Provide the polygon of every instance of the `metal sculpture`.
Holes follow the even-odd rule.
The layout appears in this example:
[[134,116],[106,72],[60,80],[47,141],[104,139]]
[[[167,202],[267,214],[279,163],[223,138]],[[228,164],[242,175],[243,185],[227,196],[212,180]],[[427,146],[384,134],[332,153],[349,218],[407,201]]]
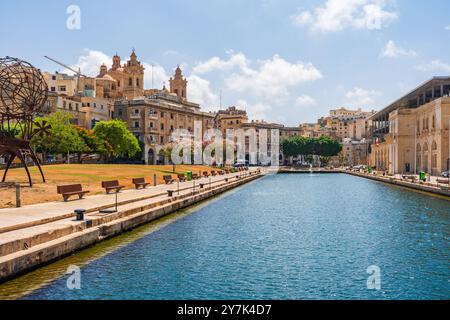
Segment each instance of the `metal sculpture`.
[[2,180],[4,183],[8,171],[16,157],[21,161],[27,173],[29,181],[30,187],[32,186],[32,179],[26,161],[27,157],[31,158],[38,168],[41,174],[43,182],[45,182],[45,177],[38,159],[30,146],[30,141],[33,136],[38,135],[42,137],[49,133],[50,126],[44,121],[41,123],[34,123],[35,116],[44,114],[50,111],[46,103],[48,96],[48,87],[40,71],[34,67],[29,63],[19,59],[6,56],[5,58],[0,58],[0,156],[8,155],[9,157]]

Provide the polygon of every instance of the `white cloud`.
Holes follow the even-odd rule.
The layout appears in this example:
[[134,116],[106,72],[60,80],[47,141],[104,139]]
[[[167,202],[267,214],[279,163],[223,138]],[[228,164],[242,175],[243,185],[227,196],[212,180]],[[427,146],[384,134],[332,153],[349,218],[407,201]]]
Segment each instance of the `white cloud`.
[[391,40],[386,43],[386,44],[381,53],[381,56],[384,57],[394,58],[398,58],[402,56],[409,56],[413,57],[418,56],[416,52],[412,50],[405,49],[399,46],[392,40]]
[[187,77],[188,83],[188,87],[187,92],[189,100],[200,104],[203,109],[208,111],[217,109],[218,104],[218,98],[217,94],[215,94],[211,88],[209,81],[200,77],[196,75],[192,75]]
[[322,78],[322,74],[311,63],[305,64],[300,62],[296,63],[291,63],[285,60],[278,55],[274,55],[271,59],[267,60],[261,61],[258,69],[247,68],[236,73],[231,74],[226,80],[226,84],[230,90],[241,92],[249,91],[258,94],[263,94],[267,96],[271,96],[283,94],[287,94],[287,88],[293,86],[298,85],[302,83],[314,81]]
[[193,70],[194,73],[202,74],[217,70],[222,71],[228,71],[233,69],[237,67],[244,72],[248,69],[247,65],[248,61],[245,55],[241,53],[232,54],[229,60],[223,60],[218,57],[214,57],[204,62],[197,63]]
[[398,13],[391,11],[387,8],[389,0],[327,0],[325,4],[315,8],[311,11],[302,11],[292,17],[293,24],[297,26],[309,26],[311,31],[332,32],[336,32],[341,31],[347,28],[377,30],[386,27],[390,22],[398,18]]
[[[112,61],[112,57],[111,57],[100,51],[92,50],[88,49],[84,49],[84,54],[79,57],[78,62],[70,68],[77,70],[80,69],[82,74],[89,76],[94,76],[92,77],[99,75],[100,67],[103,63],[109,65]],[[74,73],[67,69],[62,72],[72,74]]]
[[450,25],[448,26],[447,27],[446,25],[445,30],[450,31]]
[[152,69],[152,64],[147,63],[143,63],[144,69],[145,67],[144,76],[144,80],[145,88],[152,88],[152,71],[153,73],[153,88],[162,89],[163,85],[165,81],[167,88],[168,86],[168,80],[170,77],[162,66],[158,64],[153,64],[153,72]]
[[248,114],[249,119],[258,120],[263,120],[267,119],[267,112],[271,111],[272,108],[268,105],[260,102],[254,103],[249,103],[245,100],[241,99],[237,101],[237,107],[242,108],[247,111],[247,116]]
[[429,63],[425,63],[417,66],[416,69],[423,72],[443,72],[450,73],[450,64],[445,63],[440,60],[436,59],[437,60],[433,60]]
[[315,106],[317,103],[315,99],[307,95],[300,95],[296,100],[296,105],[302,107],[304,107]]
[[345,94],[347,101],[346,103],[352,107],[372,107],[375,102],[376,98],[382,94],[378,91],[374,90],[368,90],[358,87],[356,87],[349,91]]

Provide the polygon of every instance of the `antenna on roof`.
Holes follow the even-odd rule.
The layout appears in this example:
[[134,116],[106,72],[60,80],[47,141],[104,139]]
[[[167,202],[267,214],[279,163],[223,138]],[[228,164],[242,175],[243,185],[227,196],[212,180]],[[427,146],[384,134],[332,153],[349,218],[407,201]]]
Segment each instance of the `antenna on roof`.
[[151,75],[152,73],[152,89],[154,89],[154,64],[152,63],[151,65],[152,69],[150,70],[152,70]]

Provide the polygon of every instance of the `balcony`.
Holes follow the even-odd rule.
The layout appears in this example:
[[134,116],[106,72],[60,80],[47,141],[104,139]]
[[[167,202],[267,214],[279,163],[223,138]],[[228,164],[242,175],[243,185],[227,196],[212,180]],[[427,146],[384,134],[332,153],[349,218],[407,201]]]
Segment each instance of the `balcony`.
[[141,113],[132,113],[129,115],[130,119],[140,119],[141,117]]
[[149,113],[148,115],[149,119],[153,120],[157,120],[158,118],[158,114],[156,113]]

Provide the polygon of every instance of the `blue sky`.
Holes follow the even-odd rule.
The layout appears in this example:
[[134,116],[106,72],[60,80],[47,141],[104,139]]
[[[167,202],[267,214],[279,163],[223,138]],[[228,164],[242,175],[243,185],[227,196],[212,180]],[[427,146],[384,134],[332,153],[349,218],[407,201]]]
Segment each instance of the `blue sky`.
[[[350,108],[379,109],[434,75],[450,75],[450,2],[446,0],[325,0],[292,1],[286,0],[223,0],[107,1],[99,0],[81,1],[1,1],[2,18],[0,22],[0,56],[10,55],[22,58],[47,71],[63,70],[42,56],[48,55],[73,66],[80,66],[84,73],[94,75],[102,62],[110,64],[109,58],[117,52],[125,61],[133,47],[146,68],[146,87],[151,88],[151,63],[156,87],[161,87],[178,63],[189,80],[188,94],[190,99],[201,103],[205,110],[219,109],[219,94],[222,90],[222,106],[237,105],[246,109],[252,118],[297,125],[301,122],[314,122],[332,108],[346,106]],[[78,5],[81,11],[81,30],[69,30],[65,24],[70,15],[65,12],[69,5]]]

